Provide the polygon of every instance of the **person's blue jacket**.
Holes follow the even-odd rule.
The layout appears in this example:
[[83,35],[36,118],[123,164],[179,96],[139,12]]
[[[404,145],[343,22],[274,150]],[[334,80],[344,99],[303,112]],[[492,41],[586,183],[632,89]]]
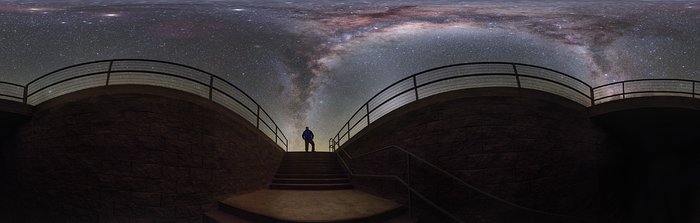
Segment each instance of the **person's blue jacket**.
[[311,130],[307,129],[303,132],[302,137],[305,140],[313,140],[314,136]]

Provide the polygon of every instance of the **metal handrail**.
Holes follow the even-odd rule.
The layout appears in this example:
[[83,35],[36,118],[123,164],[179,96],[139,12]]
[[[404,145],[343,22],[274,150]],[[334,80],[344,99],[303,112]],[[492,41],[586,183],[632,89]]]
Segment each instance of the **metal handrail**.
[[[595,87],[591,90],[595,91],[604,89],[614,87],[619,85],[621,89],[619,93],[614,93],[606,95],[601,97],[595,98],[595,101],[599,101],[610,98],[621,97],[621,99],[626,99],[628,95],[653,93],[656,94],[679,94],[690,95],[690,97],[695,98],[700,92],[696,92],[696,87],[700,87],[700,81],[686,79],[670,78],[666,78],[652,79],[649,78],[645,79],[639,79],[620,81],[612,83],[605,84]],[[636,82],[678,82],[682,83],[689,84],[690,91],[672,90],[643,90],[629,91],[629,87],[625,87],[632,83]]]
[[[507,205],[523,211],[562,218],[575,219],[586,219],[582,217],[560,214],[544,211],[523,206],[508,201],[484,191],[468,183],[447,171],[416,155],[396,145],[389,145],[375,150],[357,155],[353,157],[344,149],[337,150],[336,155],[339,159],[349,175],[353,177],[372,177],[391,178],[397,180],[413,193],[433,207],[454,220],[458,222],[464,222],[453,214],[440,207],[409,185],[411,181],[407,182],[395,175],[382,175],[360,174],[355,173],[340,154],[341,152],[350,159],[350,161],[361,158],[365,156],[387,150],[396,150],[406,154],[407,160],[407,168],[409,179],[410,179],[410,165],[412,159],[417,161],[435,170],[439,173],[454,180],[460,184],[478,193]],[[409,209],[411,209],[410,202],[410,193],[409,196]]]
[[[253,124],[260,130],[264,130],[263,126],[275,136],[267,136],[274,139],[275,143],[280,143],[285,147],[285,151],[288,151],[288,140],[285,134],[281,132],[278,125],[270,116],[268,112],[264,109],[249,95],[237,86],[226,80],[218,76],[203,70],[190,66],[172,62],[148,59],[112,59],[110,60],[101,60],[82,63],[65,67],[52,71],[32,80],[25,85],[21,85],[8,82],[0,81],[0,84],[10,85],[16,87],[20,87],[23,92],[20,92],[22,97],[0,93],[0,96],[21,100],[23,104],[31,105],[35,105],[39,103],[31,103],[29,99],[40,93],[43,93],[49,89],[71,81],[84,79],[90,77],[106,76],[103,84],[97,86],[102,86],[119,85],[110,82],[113,76],[124,74],[143,74],[156,75],[164,77],[173,78],[172,80],[187,81],[184,83],[194,83],[196,89],[208,91],[208,97],[199,95],[223,106],[236,113],[239,113],[214,98],[214,92],[222,95],[241,106],[256,118]],[[82,73],[78,72],[69,74],[65,77],[58,77],[58,80],[52,81],[33,89],[32,86],[42,80],[53,77],[63,71],[80,67],[90,68],[94,68],[94,71]],[[226,92],[225,90],[215,86],[215,80],[224,84],[223,87],[232,88],[235,92],[240,93],[243,97],[239,98]],[[115,63],[121,62],[141,62],[141,64],[125,64],[126,67],[137,67],[137,69],[127,69],[113,70]],[[94,82],[90,82],[91,86],[79,86],[67,89],[60,94],[54,97],[79,90],[95,87]],[[189,74],[201,75],[203,80],[199,80],[185,75],[189,71],[194,71]],[[129,84],[142,84],[149,85],[148,81],[136,82],[130,80]],[[161,86],[183,91],[187,90],[161,84]],[[241,100],[250,101],[255,107],[252,108]],[[262,118],[261,113],[269,119],[271,123]],[[139,66],[144,66],[151,69],[138,69]],[[40,102],[53,98],[49,96]],[[105,68],[97,67],[104,64]],[[181,84],[178,82],[170,82],[174,84]],[[91,65],[95,65],[96,67],[90,67]],[[178,71],[183,73],[178,75]],[[150,85],[156,85],[151,82]]]
[[[19,101],[23,101],[24,99],[23,94],[25,87],[25,86],[9,82],[4,81],[0,81],[0,86],[3,85],[8,85],[14,88],[19,88],[22,90],[16,94],[16,95],[1,93],[0,91],[0,97],[3,97],[15,99]],[[22,95],[20,96],[16,96],[18,95]]]
[[[574,96],[585,98],[586,102],[579,101],[569,98],[584,106],[589,107],[610,101],[624,99],[630,96],[643,94],[666,95],[687,95],[693,98],[700,98],[696,87],[700,88],[700,81],[685,79],[640,79],[620,81],[593,87],[585,82],[572,76],[559,71],[539,66],[519,63],[501,62],[477,62],[473,63],[462,63],[436,67],[407,76],[389,85],[377,93],[359,107],[341,127],[337,134],[329,139],[329,152],[340,148],[342,140],[349,141],[352,136],[351,132],[360,132],[355,128],[365,119],[367,126],[378,119],[369,116],[392,101],[413,91],[415,96],[413,100],[408,103],[421,99],[419,89],[439,83],[462,78],[483,77],[491,76],[512,77],[516,88],[523,88],[539,90],[557,94],[556,90],[572,92]],[[512,71],[506,72],[481,72],[466,74],[457,74],[417,84],[417,77],[429,76],[434,72],[456,67],[476,68],[480,65],[512,65]],[[629,91],[625,84],[637,82],[680,82],[686,85],[686,90],[670,90],[666,89],[662,90],[654,89],[654,86],[650,86],[645,90],[639,90]],[[412,79],[411,88],[401,89],[371,108],[370,104],[376,99],[394,87]],[[556,78],[526,74],[518,71],[518,67],[525,68],[534,68],[540,71],[561,75],[560,79]],[[530,87],[524,85],[524,79],[542,81],[550,87],[558,87],[554,90],[544,90],[539,86],[535,85]],[[611,93],[605,92],[601,95],[597,95],[605,90],[616,86],[621,85],[621,92],[610,89]],[[577,83],[578,88],[568,83]],[[568,80],[568,82],[562,81],[562,79]]]

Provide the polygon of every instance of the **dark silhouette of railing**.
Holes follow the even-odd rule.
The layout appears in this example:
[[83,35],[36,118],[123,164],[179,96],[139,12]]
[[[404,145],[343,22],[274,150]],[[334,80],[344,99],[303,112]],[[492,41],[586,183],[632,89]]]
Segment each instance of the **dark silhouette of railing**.
[[596,104],[633,97],[656,96],[660,95],[667,96],[680,96],[696,98],[699,93],[700,95],[700,85],[696,80],[678,79],[634,79],[601,85],[593,88],[594,96]]
[[432,95],[462,89],[490,87],[507,87],[533,89],[548,92],[562,96],[587,107],[606,102],[623,99],[630,97],[653,96],[683,96],[696,98],[700,90],[700,84],[693,80],[679,79],[643,79],[622,81],[594,87],[577,78],[555,70],[539,66],[518,63],[500,62],[478,62],[474,63],[463,63],[437,67],[408,76],[388,86],[376,94],[361,106],[340,129],[335,136],[329,139],[329,151],[334,151],[351,138],[351,132],[357,133],[365,127],[392,111],[404,105]]
[[9,100],[13,101],[22,102],[24,101],[24,92],[25,86],[8,82],[0,81],[0,98]]
[[0,97],[30,105],[36,105],[55,97],[80,90],[94,87],[114,85],[134,84],[139,85],[150,85],[171,88],[191,93],[208,99],[223,106],[240,115],[255,126],[278,144],[288,150],[288,140],[266,111],[246,93],[228,81],[206,71],[186,65],[170,62],[145,59],[111,59],[82,63],[66,67],[50,72],[35,79],[24,85],[20,85],[7,82],[0,82]]
[[[529,219],[529,222],[537,222],[536,215],[543,216],[551,219],[571,221],[572,220],[591,220],[582,217],[566,215],[539,210],[519,205],[503,199],[486,192],[466,182],[458,177],[443,169],[404,149],[395,145],[390,145],[354,156],[352,156],[343,149],[337,150],[336,155],[347,172],[351,177],[372,178],[382,178],[394,180],[398,182],[408,189],[408,200],[407,205],[411,216],[413,212],[411,197],[414,196],[422,200],[433,208],[456,222],[465,222],[464,220],[439,205],[413,187],[411,181],[411,172],[415,165],[411,165],[416,162],[428,167],[433,172],[449,178],[460,185],[470,190],[497,202],[520,211],[530,218],[522,219],[522,223]],[[391,150],[400,151],[406,160],[405,169],[402,177],[398,175],[390,174],[368,174],[356,173],[352,166],[353,160],[357,160],[372,154]],[[392,156],[393,159],[400,159],[402,157]]]

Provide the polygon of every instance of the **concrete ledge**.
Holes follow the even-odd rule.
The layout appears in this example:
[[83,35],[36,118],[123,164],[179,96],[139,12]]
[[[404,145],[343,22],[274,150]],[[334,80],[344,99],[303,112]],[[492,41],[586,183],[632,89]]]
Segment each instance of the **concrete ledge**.
[[621,99],[596,105],[590,108],[589,116],[596,116],[619,111],[630,110],[644,108],[678,108],[694,110],[700,110],[700,100],[695,98],[685,97],[663,96],[650,96],[648,97],[640,97]]

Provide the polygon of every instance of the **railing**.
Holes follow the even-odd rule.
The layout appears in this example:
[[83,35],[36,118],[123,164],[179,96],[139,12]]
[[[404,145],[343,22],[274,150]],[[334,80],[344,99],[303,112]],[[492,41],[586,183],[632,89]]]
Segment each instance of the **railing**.
[[[418,198],[455,222],[465,222],[464,220],[434,202],[411,185],[411,171],[416,167],[412,163],[418,163],[427,167],[434,172],[448,178],[462,186],[472,191],[504,205],[508,206],[522,212],[529,216],[530,222],[538,222],[534,215],[538,215],[541,217],[546,217],[551,219],[572,221],[575,220],[586,220],[586,218],[554,213],[535,209],[522,206],[503,199],[486,192],[466,182],[458,177],[412,153],[398,146],[392,145],[361,154],[357,155],[353,157],[343,149],[337,150],[336,155],[347,172],[351,177],[376,178],[384,178],[394,180],[398,182],[408,189],[408,200],[407,205],[410,213],[412,216],[413,210],[411,198],[414,196]],[[403,176],[395,175],[361,174],[354,171],[352,167],[353,160],[360,159],[371,154],[391,150],[400,151],[406,160]],[[401,156],[392,156],[392,159],[401,159]]]
[[595,101],[596,104],[633,97],[657,96],[661,95],[666,96],[680,96],[696,98],[700,91],[700,85],[698,81],[682,79],[637,79],[635,80],[629,80],[612,83],[598,86],[593,89]]
[[30,105],[36,105],[53,98],[69,93],[84,89],[102,86],[132,84],[157,86],[175,89],[191,93],[208,99],[225,107],[238,114],[251,123],[282,147],[288,150],[288,139],[281,131],[278,126],[261,106],[246,93],[236,86],[224,79],[203,70],[189,66],[170,62],[144,59],[115,59],[83,63],[62,68],[44,75],[31,81],[25,86],[6,82],[0,82],[0,98],[21,102]]
[[598,104],[630,97],[651,96],[683,96],[696,98],[700,90],[700,84],[693,80],[677,79],[644,79],[624,81],[602,85],[594,88],[585,82],[567,74],[551,69],[533,65],[503,62],[479,62],[456,64],[438,67],[414,74],[400,80],[388,86],[372,97],[360,107],[340,129],[335,136],[329,139],[329,151],[334,151],[351,138],[353,132],[356,133],[390,112],[404,105],[432,95],[462,89],[490,87],[507,87],[531,89],[557,94],[587,107]]
[[24,100],[24,92],[25,86],[7,82],[0,81],[0,99],[4,99],[19,102],[23,102]]

